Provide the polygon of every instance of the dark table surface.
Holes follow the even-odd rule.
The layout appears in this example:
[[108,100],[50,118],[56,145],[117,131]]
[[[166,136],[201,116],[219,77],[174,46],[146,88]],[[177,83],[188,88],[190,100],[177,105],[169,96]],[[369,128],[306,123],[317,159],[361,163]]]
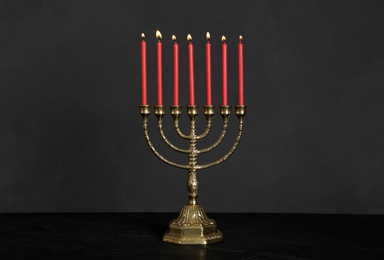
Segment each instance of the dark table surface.
[[217,221],[219,229],[223,232],[224,242],[202,246],[183,246],[166,243],[161,240],[170,220],[177,217],[178,213],[1,213],[0,218],[0,230],[1,234],[0,245],[0,259],[74,259],[96,258],[103,259],[262,259],[384,259],[384,215],[321,215],[299,214],[230,214],[220,213],[207,215]]

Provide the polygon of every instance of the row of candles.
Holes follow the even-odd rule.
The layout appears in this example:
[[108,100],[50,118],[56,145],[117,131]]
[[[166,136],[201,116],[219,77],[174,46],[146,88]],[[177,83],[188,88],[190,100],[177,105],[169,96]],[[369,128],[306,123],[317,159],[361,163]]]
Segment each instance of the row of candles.
[[[157,105],[162,105],[162,43],[162,36],[160,32],[156,31],[157,44],[156,45],[157,86]],[[188,66],[189,88],[189,105],[195,105],[194,76],[194,50],[192,42],[192,38],[189,33],[187,37],[188,45]],[[228,59],[227,50],[226,38],[222,35],[222,106],[228,106],[228,68],[227,63]],[[206,105],[211,106],[212,104],[212,82],[211,59],[211,52],[210,35],[208,31],[205,38],[207,39],[206,46]],[[244,97],[243,54],[243,49],[242,36],[239,36],[238,51],[238,105],[244,105]],[[179,47],[176,38],[176,36],[172,35],[172,39],[174,42],[173,46],[174,80],[174,96],[173,105],[179,105]],[[146,45],[144,32],[142,34],[141,51],[142,73],[142,104],[147,106],[147,84]]]

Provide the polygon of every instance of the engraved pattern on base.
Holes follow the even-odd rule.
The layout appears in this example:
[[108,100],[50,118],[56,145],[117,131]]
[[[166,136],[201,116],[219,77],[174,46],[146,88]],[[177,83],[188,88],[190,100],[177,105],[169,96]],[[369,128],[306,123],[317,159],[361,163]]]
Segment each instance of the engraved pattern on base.
[[178,218],[172,221],[169,226],[169,230],[164,234],[163,241],[179,244],[206,244],[210,243],[219,242],[223,240],[223,235],[217,228],[216,222],[208,217],[201,205],[185,205],[181,211]]

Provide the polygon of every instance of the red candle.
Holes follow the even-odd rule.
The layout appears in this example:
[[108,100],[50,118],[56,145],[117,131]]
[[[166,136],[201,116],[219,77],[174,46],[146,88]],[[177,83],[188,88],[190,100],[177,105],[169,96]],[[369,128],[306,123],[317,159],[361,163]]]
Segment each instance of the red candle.
[[162,105],[162,45],[161,41],[162,37],[161,33],[157,30],[156,32],[156,36],[158,40],[157,45],[156,59],[157,65],[157,84],[158,96],[158,100],[157,104],[160,105]]
[[244,105],[244,79],[243,74],[244,76],[243,69],[244,71],[243,62],[243,50],[242,37],[240,34],[239,38],[238,49],[238,104],[240,105]]
[[227,91],[228,87],[227,76],[227,49],[226,40],[225,36],[222,36],[222,105],[225,106],[227,105],[228,95]]
[[172,35],[172,39],[174,42],[173,50],[174,52],[174,92],[174,105],[178,105],[179,91],[179,66],[178,68],[179,62],[179,51],[178,46],[175,35]]
[[212,104],[212,98],[211,71],[211,52],[210,35],[208,31],[206,34],[207,41],[206,46],[206,105],[211,106]]
[[190,105],[194,105],[195,104],[194,91],[194,62],[193,57],[194,59],[193,50],[192,38],[190,34],[188,34],[187,39],[189,41],[188,48],[188,65],[189,83],[190,102]]
[[142,74],[142,105],[147,105],[147,84],[146,57],[146,48],[145,35],[143,32],[141,35],[142,39],[141,46],[141,56]]

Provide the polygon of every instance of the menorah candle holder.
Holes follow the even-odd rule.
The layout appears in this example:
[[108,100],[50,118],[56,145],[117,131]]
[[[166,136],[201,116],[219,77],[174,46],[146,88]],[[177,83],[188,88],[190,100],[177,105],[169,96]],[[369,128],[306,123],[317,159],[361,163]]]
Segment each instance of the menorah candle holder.
[[163,129],[163,120],[166,110],[164,105],[154,105],[154,113],[157,118],[158,129],[162,138],[167,145],[177,152],[188,155],[189,163],[185,165],[176,163],[163,157],[155,148],[150,139],[148,128],[148,119],[151,112],[151,105],[141,105],[140,111],[143,121],[143,127],[145,139],[153,153],[162,161],[172,166],[188,170],[189,175],[187,184],[189,200],[189,203],[182,208],[178,218],[170,222],[169,229],[163,236],[163,241],[178,244],[205,244],[219,242],[223,240],[223,235],[217,228],[216,222],[212,219],[208,218],[202,206],[197,204],[198,186],[197,171],[217,165],[227,160],[237,147],[241,139],[242,135],[244,118],[246,114],[246,105],[237,105],[235,111],[238,118],[238,133],[233,145],[226,154],[216,161],[206,164],[198,165],[198,155],[212,151],[215,148],[222,142],[227,132],[229,118],[231,113],[231,106],[220,106],[220,113],[222,117],[223,124],[220,136],[212,145],[202,149],[197,149],[197,141],[204,139],[209,134],[212,124],[212,119],[215,113],[215,106],[204,106],[204,114],[206,118],[206,129],[200,134],[196,134],[196,119],[198,115],[198,105],[187,105],[187,113],[190,119],[190,130],[189,134],[183,133],[179,127],[179,119],[182,113],[182,106],[178,105],[171,106],[171,113],[177,135],[181,138],[189,141],[189,149],[183,149],[176,146],[169,141],[165,135]]

